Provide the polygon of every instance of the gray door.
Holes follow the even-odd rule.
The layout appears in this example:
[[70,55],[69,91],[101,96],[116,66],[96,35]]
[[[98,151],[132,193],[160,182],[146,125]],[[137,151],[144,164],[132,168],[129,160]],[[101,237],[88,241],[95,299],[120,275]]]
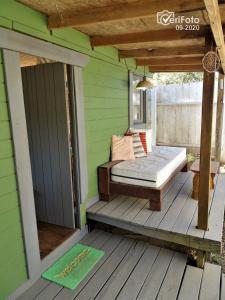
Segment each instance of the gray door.
[[33,183],[35,201],[37,220],[50,223],[64,226],[74,228],[74,206],[71,165],[71,150],[69,128],[68,95],[66,87],[66,65],[59,63],[52,63],[22,68],[22,75],[25,107],[27,124]]

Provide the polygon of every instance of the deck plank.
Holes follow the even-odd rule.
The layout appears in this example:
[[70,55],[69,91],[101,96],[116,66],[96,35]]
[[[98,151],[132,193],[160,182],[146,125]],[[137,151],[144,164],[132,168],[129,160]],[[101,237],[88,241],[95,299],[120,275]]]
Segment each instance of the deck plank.
[[172,228],[172,232],[174,232],[184,234],[186,235],[191,223],[198,205],[196,200],[195,200],[190,197],[188,197],[183,208],[180,213],[173,227]]
[[94,275],[87,284],[81,291],[74,299],[79,300],[87,299],[91,300],[95,298],[114,271],[119,265],[128,252],[131,247],[135,245],[135,241],[134,240],[124,239],[115,250],[111,255]]
[[119,300],[135,300],[137,297],[155,261],[159,253],[160,249],[159,247],[149,245],[144,254],[138,263],[135,269],[120,292],[116,299]]
[[176,197],[180,191],[183,185],[181,183],[175,182],[171,189],[168,193],[164,198],[162,204],[162,208],[160,212],[156,212],[155,210],[147,220],[144,225],[146,227],[148,227],[157,228],[162,220],[166,214],[171,205]]
[[189,196],[191,192],[192,188],[190,182],[191,184],[192,179],[193,178],[189,177],[178,195],[172,204],[170,208],[165,216],[161,222],[158,227],[159,229],[171,231],[172,228],[176,220],[185,204],[185,203]]
[[50,286],[50,282],[42,278],[41,278],[37,280],[31,288],[30,288],[19,297],[18,296],[17,300],[29,300],[33,299],[39,295],[49,284]]
[[125,201],[128,197],[126,196],[119,196],[109,202],[107,202],[107,205],[106,205],[98,211],[98,214],[105,215],[111,215],[111,213]]
[[165,276],[173,256],[173,252],[169,250],[165,249],[161,249],[159,254],[156,259],[152,268],[146,279],[144,284],[137,298],[137,300],[155,300],[159,292],[160,288]]
[[123,286],[132,272],[133,270],[136,266],[140,258],[143,254],[146,249],[146,244],[142,242],[139,242],[131,248],[123,260],[115,271],[95,299],[96,300],[100,300],[104,299],[111,300],[117,299],[116,298],[119,292],[123,287]]
[[172,300],[176,299],[179,291],[180,286],[183,276],[186,265],[187,257],[186,255],[178,252],[175,252],[167,272],[164,280],[157,297],[157,300]]
[[221,287],[220,296],[220,300],[225,300],[225,275],[223,272],[221,275]]
[[[87,235],[87,236],[86,240],[85,237],[81,242],[86,245],[87,245],[101,249],[106,242],[111,239],[112,235],[112,234],[100,231],[97,231],[97,236],[95,231],[93,234]],[[50,283],[38,296],[36,299],[41,300],[47,300],[52,299],[57,296],[58,293],[63,290],[63,287],[54,283]]]
[[149,210],[149,200],[146,204],[139,212],[134,218],[134,219],[130,221],[131,223],[135,224],[144,225],[148,218],[152,215],[153,211]]
[[[198,207],[195,212],[194,216],[190,225],[187,233],[188,235],[200,238],[204,238],[205,232],[206,231],[197,228],[198,220]],[[214,193],[216,189],[218,177],[217,175],[214,180],[215,182],[215,187],[214,191],[211,191],[211,196],[210,196],[212,200],[210,204],[210,211],[211,209],[212,203],[213,201]]]
[[187,266],[182,284],[178,298],[178,300],[198,300],[199,296],[200,289],[203,271],[202,269],[196,267],[188,266]]
[[221,267],[217,265],[211,264],[206,262],[204,267],[202,281],[200,292],[199,300],[219,300],[220,294],[220,283],[221,271]]
[[79,294],[99,269],[109,257],[120,243],[121,243],[123,237],[114,235],[110,235],[110,237],[107,241],[107,242],[102,245],[100,248],[97,244],[93,245],[96,249],[100,249],[105,252],[105,254],[102,258],[88,274],[85,278],[78,286],[73,292],[73,290],[65,289],[65,288],[57,295],[56,300],[73,299]]
[[97,202],[86,210],[91,213],[95,213],[97,212],[106,205],[107,205],[107,202],[103,201],[99,201]]
[[128,221],[128,222],[135,218],[140,211],[141,210],[142,210],[144,206],[148,203],[148,200],[146,199],[141,199],[137,198],[136,202],[131,206],[123,216],[121,219]]
[[136,200],[136,198],[132,197],[131,198],[127,197],[126,200],[121,203],[122,204],[118,206],[111,212],[110,216],[113,218],[118,218],[118,219],[126,213],[129,208],[133,205]]
[[211,239],[219,241],[222,239],[223,226],[224,214],[225,200],[224,202],[225,196],[225,175],[221,173],[218,177],[217,183],[214,195],[210,212],[208,225],[209,229],[209,230],[205,232],[204,238]]
[[53,283],[51,283],[48,287],[43,290],[36,298],[35,296],[35,300],[48,300],[52,299],[61,291],[63,287],[57,284]]

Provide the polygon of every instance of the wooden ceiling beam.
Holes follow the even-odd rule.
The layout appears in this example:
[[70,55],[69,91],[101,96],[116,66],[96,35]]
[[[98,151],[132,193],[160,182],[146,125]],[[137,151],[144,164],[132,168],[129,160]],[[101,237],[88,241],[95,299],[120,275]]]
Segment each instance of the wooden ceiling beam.
[[109,5],[103,7],[99,7],[84,9],[77,11],[71,11],[61,12],[62,16],[61,19],[58,13],[49,16],[48,21],[48,28],[50,29],[81,26],[100,23],[104,22],[108,22],[126,20],[145,17],[153,16],[160,12],[164,10],[168,10],[174,12],[185,12],[199,10],[204,9],[204,1],[188,0],[173,0],[161,1],[155,0],[151,1],[147,0],[140,0],[130,3],[124,3]]
[[195,65],[178,65],[172,66],[174,65],[155,66],[149,66],[149,71],[152,72],[203,72],[203,68],[202,65],[197,64]]
[[225,48],[224,39],[223,28],[221,20],[220,10],[219,9],[218,0],[204,0],[204,1],[210,22],[210,25],[213,35],[218,51],[220,58],[223,71],[224,73],[225,71]]
[[99,46],[107,46],[111,45],[111,46],[115,45],[130,44],[134,43],[135,44],[147,42],[166,41],[176,40],[189,39],[196,39],[200,37],[204,37],[209,27],[207,26],[203,26],[198,30],[192,31],[188,31],[172,29],[168,29],[158,30],[143,32],[125,34],[106,36],[95,36],[91,38],[91,45],[93,48]]
[[147,65],[151,66],[158,65],[156,66],[173,65],[191,65],[202,64],[202,58],[200,57],[179,57],[175,58],[167,58],[141,59],[136,59],[136,62],[137,66],[142,66]]
[[173,47],[169,48],[149,49],[151,50],[145,49],[124,50],[119,50],[119,58],[152,58],[163,57],[184,56],[202,56],[204,53],[204,47],[202,46],[190,46],[186,47]]

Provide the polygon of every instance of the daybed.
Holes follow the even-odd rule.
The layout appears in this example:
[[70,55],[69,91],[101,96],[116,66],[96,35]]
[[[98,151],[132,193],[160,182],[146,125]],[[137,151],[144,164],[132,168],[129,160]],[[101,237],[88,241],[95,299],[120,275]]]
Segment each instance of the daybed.
[[187,170],[186,149],[184,148],[159,146],[154,146],[152,151],[147,156],[133,160],[121,161],[115,161],[109,162],[99,167],[99,190],[100,200],[104,201],[108,201],[118,194],[149,199],[149,207],[151,210],[160,211],[161,209],[163,195],[166,189],[178,172]]

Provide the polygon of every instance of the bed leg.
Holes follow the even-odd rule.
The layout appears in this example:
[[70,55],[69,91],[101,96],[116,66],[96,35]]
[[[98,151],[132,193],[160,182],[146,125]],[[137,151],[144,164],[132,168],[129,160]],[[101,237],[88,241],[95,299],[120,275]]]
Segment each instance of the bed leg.
[[110,201],[110,169],[105,167],[99,167],[98,171],[99,179],[99,199],[102,201]]
[[161,201],[156,202],[154,201],[149,200],[149,209],[153,211],[161,211]]
[[160,190],[156,190],[154,195],[151,195],[151,198],[149,200],[149,209],[153,211],[161,211],[162,201],[162,191]]
[[188,166],[187,162],[183,168],[182,168],[181,172],[188,172]]
[[110,201],[111,197],[110,198],[110,194],[106,194],[100,193],[99,196],[99,200],[102,201]]

